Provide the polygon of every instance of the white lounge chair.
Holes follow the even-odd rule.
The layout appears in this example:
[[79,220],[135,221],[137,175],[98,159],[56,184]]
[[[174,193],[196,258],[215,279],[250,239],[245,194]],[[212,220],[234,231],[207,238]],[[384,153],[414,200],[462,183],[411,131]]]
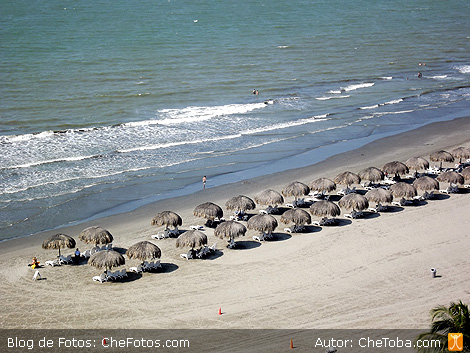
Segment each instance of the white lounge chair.
[[203,226],[199,225],[193,225],[189,227],[191,230],[203,230]]
[[182,254],[180,254],[180,257],[185,259],[188,260],[189,259],[186,253]]
[[38,280],[42,279],[42,278],[38,270],[36,270],[33,276],[32,280]]
[[140,265],[136,267],[130,267],[129,270],[131,272],[138,273],[142,273],[142,266]]
[[158,260],[153,263],[153,268],[154,270],[162,268],[162,264],[161,266],[160,260]]
[[85,258],[86,259],[88,259],[91,255],[91,251],[89,250],[84,251],[86,252],[81,253],[81,256]]
[[66,256],[66,257],[62,255],[61,255],[58,260],[60,264],[67,264],[72,263],[73,259],[72,261],[72,256],[70,255]]
[[106,250],[112,250],[113,248],[113,247],[112,243],[108,243],[106,246]]
[[104,273],[102,273],[102,274],[98,276],[94,276],[92,279],[94,280],[92,281],[99,281],[100,283],[107,282],[108,280],[108,276]]
[[60,266],[60,264],[59,260],[55,259],[57,260],[51,260],[45,261],[46,266],[52,266],[50,267]]

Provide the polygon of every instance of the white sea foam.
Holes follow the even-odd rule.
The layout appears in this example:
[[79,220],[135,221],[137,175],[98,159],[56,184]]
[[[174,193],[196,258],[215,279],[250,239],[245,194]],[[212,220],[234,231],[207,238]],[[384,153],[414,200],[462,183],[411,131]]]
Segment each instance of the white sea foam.
[[385,80],[391,80],[394,78],[391,76],[383,76],[385,77],[380,77],[380,79]]
[[379,107],[379,106],[377,103],[376,105],[368,106],[360,107],[359,109],[363,110],[374,109]]
[[191,123],[203,121],[218,117],[239,114],[244,114],[253,111],[253,110],[265,108],[267,105],[263,103],[239,104],[233,104],[220,106],[206,107],[188,107],[181,109],[166,109],[158,111],[159,115],[163,118],[153,122],[164,125],[169,125],[187,123]]
[[260,133],[270,131],[278,130],[312,123],[316,122],[325,121],[327,116],[327,114],[324,115],[314,116],[313,117],[282,123],[275,124],[243,131],[240,133],[243,135],[248,135]]
[[351,96],[349,95],[341,95],[339,96],[329,96],[317,97],[315,98],[316,100],[325,101],[323,100],[338,99],[348,98]]
[[470,65],[461,65],[460,66],[456,66],[453,68],[457,70],[461,73],[465,73],[464,74],[470,73]]
[[356,84],[350,85],[342,88],[342,91],[347,91],[345,92],[353,91],[358,89],[370,87],[375,85],[375,83],[371,82],[365,82],[367,83]]
[[403,101],[404,100],[400,98],[400,99],[393,100],[383,103],[383,105],[388,105],[397,104]]
[[6,167],[3,169],[8,169],[27,168],[41,165],[54,163],[65,162],[75,161],[93,158],[97,158],[99,156],[93,155],[89,155],[87,156],[65,157],[61,158],[53,159],[46,160],[33,162],[16,165]]
[[448,78],[448,76],[446,75],[437,75],[435,76],[430,76],[428,77],[432,79],[436,79],[440,80]]

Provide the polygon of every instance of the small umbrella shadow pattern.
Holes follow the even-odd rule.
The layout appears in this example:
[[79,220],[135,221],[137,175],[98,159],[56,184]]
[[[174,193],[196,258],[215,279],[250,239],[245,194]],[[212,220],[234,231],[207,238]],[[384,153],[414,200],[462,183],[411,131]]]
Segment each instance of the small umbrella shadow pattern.
[[73,248],[77,245],[76,244],[75,240],[71,237],[67,235],[58,233],[54,235],[47,239],[43,241],[42,246],[43,249],[58,249],[59,251],[59,256],[61,255],[60,253],[60,249],[63,248]]
[[148,241],[142,241],[137,243],[130,246],[126,252],[127,257],[130,259],[138,259],[143,261],[157,259],[161,258],[161,252],[160,248],[156,245]]
[[157,213],[151,222],[151,225],[161,226],[165,226],[168,230],[169,227],[177,228],[177,227],[182,225],[182,219],[177,213],[170,211],[162,211],[164,212]]
[[92,243],[96,245],[99,244],[107,244],[113,242],[113,237],[110,232],[103,228],[98,226],[94,226],[84,229],[79,235],[79,240],[80,240],[86,243]]
[[120,266],[125,264],[125,260],[123,256],[119,253],[113,250],[103,250],[93,254],[88,261],[88,264],[97,268],[103,268],[107,271],[112,268]]

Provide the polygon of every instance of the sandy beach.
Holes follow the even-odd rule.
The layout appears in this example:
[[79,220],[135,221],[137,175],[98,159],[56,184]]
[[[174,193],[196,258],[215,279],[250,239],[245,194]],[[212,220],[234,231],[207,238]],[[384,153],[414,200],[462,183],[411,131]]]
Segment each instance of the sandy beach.
[[[448,150],[460,146],[470,147],[470,118],[461,118],[450,121],[434,123],[412,131],[378,140],[356,150],[340,154],[314,165],[219,187],[210,187],[210,175],[206,189],[190,195],[161,201],[132,211],[87,223],[0,243],[0,273],[2,306],[0,313],[1,328],[27,328],[32,319],[41,328],[81,329],[92,328],[238,329],[243,328],[287,329],[360,328],[428,328],[430,321],[429,311],[435,306],[460,300],[469,303],[470,258],[467,253],[470,246],[470,193],[443,195],[422,205],[409,207],[363,219],[347,220],[341,214],[342,226],[317,228],[312,233],[286,234],[281,223],[275,232],[276,240],[259,243],[252,240],[253,230],[240,240],[246,248],[231,250],[226,248],[226,241],[214,237],[213,229],[205,228],[210,245],[217,242],[218,255],[206,260],[183,260],[179,255],[184,250],[175,248],[175,239],[151,240],[161,248],[163,269],[162,273],[144,273],[127,281],[101,284],[91,279],[101,271],[83,262],[80,266],[47,267],[40,269],[43,280],[32,282],[33,270],[27,265],[34,255],[43,263],[56,257],[58,251],[41,249],[42,240],[58,231],[74,237],[81,251],[92,247],[77,240],[80,230],[92,225],[99,225],[109,230],[114,236],[113,246],[123,250],[140,240],[150,240],[162,227],[151,226],[150,221],[157,212],[172,210],[183,218],[183,230],[194,224],[204,224],[203,220],[192,215],[194,207],[209,200],[223,207],[229,198],[241,194],[253,197],[256,193],[268,188],[280,191],[288,182],[296,180],[307,183],[319,177],[332,178],[346,169],[356,173],[369,166],[382,167],[386,162],[420,156],[429,160],[429,154],[440,149]],[[137,265],[139,261],[126,259],[125,269]],[[432,278],[430,268],[436,268],[440,277]],[[73,254],[73,249],[65,249],[64,254]],[[227,219],[232,212],[224,210]],[[224,315],[217,315],[220,307]]]

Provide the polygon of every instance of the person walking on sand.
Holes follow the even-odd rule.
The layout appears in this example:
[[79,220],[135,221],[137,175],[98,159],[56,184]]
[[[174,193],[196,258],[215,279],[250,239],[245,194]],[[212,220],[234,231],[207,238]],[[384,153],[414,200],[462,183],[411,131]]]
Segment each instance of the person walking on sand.
[[203,176],[202,180],[203,184],[203,189],[205,189],[207,179],[206,176]]

